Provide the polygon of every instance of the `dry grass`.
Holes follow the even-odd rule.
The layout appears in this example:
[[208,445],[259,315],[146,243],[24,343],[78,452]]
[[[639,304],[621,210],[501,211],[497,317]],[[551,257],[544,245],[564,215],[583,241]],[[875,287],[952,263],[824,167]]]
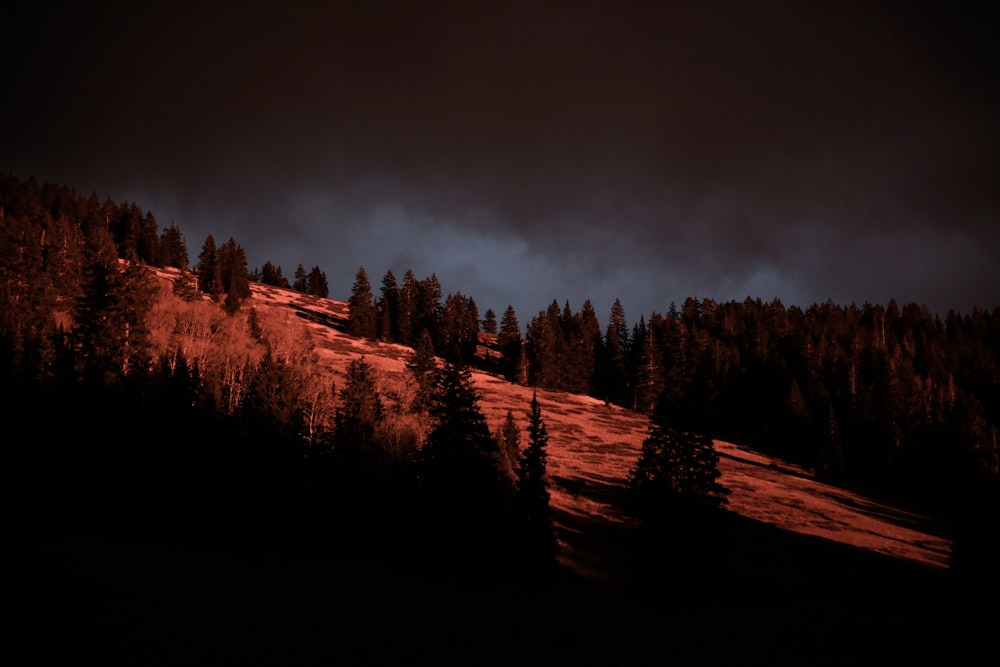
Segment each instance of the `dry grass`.
[[[729,510],[735,514],[788,530],[939,568],[947,568],[950,552],[950,541],[929,531],[929,519],[820,482],[810,472],[733,443],[717,441],[723,485],[730,489]],[[649,424],[646,416],[585,396],[538,390],[537,395],[549,436],[549,464],[553,509],[556,517],[563,564],[582,573],[592,574],[601,564],[582,551],[580,531],[597,523],[627,524],[616,501],[637,457]],[[405,363],[411,351],[409,347],[356,339],[346,334],[347,306],[342,302],[302,295],[293,291],[253,285],[253,300],[257,307],[293,308],[308,324],[322,361],[341,374],[351,359],[363,354],[385,379],[406,382]],[[514,384],[485,373],[473,372],[473,378],[480,393],[482,409],[492,427],[498,427],[510,410],[520,425],[526,441],[527,415],[534,389]]]

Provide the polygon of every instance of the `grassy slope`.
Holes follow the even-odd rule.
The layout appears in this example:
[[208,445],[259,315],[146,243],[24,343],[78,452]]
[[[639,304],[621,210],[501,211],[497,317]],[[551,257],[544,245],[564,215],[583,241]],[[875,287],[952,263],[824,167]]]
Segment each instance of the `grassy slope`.
[[[229,544],[126,541],[57,533],[13,540],[9,552],[15,555],[10,602],[24,628],[17,635],[15,664],[191,664],[836,664],[926,663],[946,658],[961,664],[988,664],[996,621],[970,613],[947,575],[948,541],[930,532],[923,518],[817,482],[803,471],[729,443],[719,443],[724,484],[732,489],[729,567],[710,598],[690,600],[648,595],[628,584],[629,525],[614,504],[646,430],[644,417],[585,397],[539,391],[539,399],[550,436],[550,465],[563,568],[558,582],[545,591],[427,578],[385,564]],[[323,362],[341,370],[355,354],[364,354],[388,377],[403,377],[407,348],[357,341],[320,323],[313,329]],[[509,408],[524,426],[532,390],[475,373],[490,424],[498,424]],[[257,306],[306,308],[330,325],[345,317],[345,304],[255,286]]]

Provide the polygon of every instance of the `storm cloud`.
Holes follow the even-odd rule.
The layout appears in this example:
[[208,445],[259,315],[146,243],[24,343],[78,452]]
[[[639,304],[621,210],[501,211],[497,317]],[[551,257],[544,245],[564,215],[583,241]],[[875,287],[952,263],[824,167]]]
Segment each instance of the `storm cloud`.
[[290,275],[298,263],[326,271],[334,298],[346,299],[360,265],[375,285],[385,271],[436,274],[446,292],[460,291],[499,313],[513,304],[523,324],[554,299],[578,309],[588,298],[602,319],[618,297],[632,320],[690,296],[718,299],[773,298],[804,307],[816,302],[918,302],[940,312],[1000,305],[1000,103],[994,17],[976,4],[958,2],[931,13],[904,3],[799,3],[770,1],[759,3],[614,2],[456,3],[340,2],[253,7],[247,3],[33,6],[4,9],[6,81],[0,169],[139,204],[163,225],[177,222],[194,257],[208,234],[242,243],[252,267],[271,260]]

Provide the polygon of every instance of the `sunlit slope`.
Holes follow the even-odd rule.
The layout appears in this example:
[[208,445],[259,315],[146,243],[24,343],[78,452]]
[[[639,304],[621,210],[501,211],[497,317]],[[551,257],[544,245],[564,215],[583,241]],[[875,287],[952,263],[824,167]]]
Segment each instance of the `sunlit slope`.
[[[723,485],[730,489],[729,508],[734,513],[788,530],[831,540],[881,553],[938,567],[947,567],[951,542],[928,531],[927,519],[815,480],[809,472],[735,444],[717,441]],[[552,483],[552,500],[565,565],[586,570],[580,531],[604,522],[627,522],[615,501],[638,455],[649,424],[647,417],[586,396],[539,390],[537,394],[549,437],[549,471]],[[378,369],[385,382],[399,386],[407,381],[405,363],[411,349],[403,346],[356,339],[343,332],[347,314],[346,303],[253,284],[253,303],[258,308],[286,308],[294,318],[307,323],[323,363],[329,364],[338,377],[350,361],[361,354]],[[522,426],[522,445],[526,444],[527,414],[534,389],[513,384],[488,374],[476,372],[472,374],[482,398],[481,407],[493,429],[498,427],[509,409]]]

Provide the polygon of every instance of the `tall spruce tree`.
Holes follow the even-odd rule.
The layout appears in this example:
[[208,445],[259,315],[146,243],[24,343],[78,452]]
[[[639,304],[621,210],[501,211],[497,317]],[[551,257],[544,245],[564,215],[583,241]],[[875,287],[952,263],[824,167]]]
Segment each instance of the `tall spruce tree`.
[[518,527],[520,532],[523,563],[529,573],[536,575],[548,574],[556,565],[557,544],[550,504],[549,481],[547,471],[547,448],[549,440],[536,392],[533,396],[529,414],[529,442],[519,458],[517,496],[516,502]]
[[506,378],[511,381],[523,384],[527,381],[526,373],[521,374],[522,364],[522,340],[520,326],[515,310],[512,305],[508,305],[501,319],[500,328],[497,341],[497,346],[502,356],[501,368]]
[[507,532],[514,489],[509,477],[503,473],[500,449],[479,406],[480,396],[474,386],[469,368],[465,364],[447,363],[437,374],[430,410],[432,428],[417,455],[419,482],[425,504],[424,509],[429,531],[441,554],[455,565],[490,568],[507,543]]
[[422,412],[428,408],[433,393],[436,374],[438,368],[434,347],[429,333],[425,328],[420,334],[412,353],[406,363],[406,368],[412,375],[416,385],[416,389],[409,409],[414,412]]
[[382,435],[382,427],[385,417],[385,410],[377,384],[375,368],[362,357],[351,362],[347,369],[345,383],[339,394],[340,405],[336,413],[334,431],[332,437],[332,480],[338,504],[348,511],[341,513],[341,521],[355,529],[366,529],[372,527],[367,523],[381,513],[389,496],[389,459]]
[[685,428],[683,415],[674,414],[662,399],[656,410],[639,458],[628,477],[626,510],[640,521],[636,569],[643,586],[652,590],[685,596],[702,594],[721,579],[726,552],[721,509],[727,504],[728,489],[719,483],[718,455],[709,436]]
[[497,334],[497,322],[496,315],[492,308],[488,308],[485,313],[481,325],[482,331],[488,334]]
[[389,342],[397,342],[400,338],[398,325],[399,319],[400,291],[395,276],[391,270],[387,270],[383,277],[380,289],[380,296],[377,303],[378,323],[378,339]]
[[159,250],[160,248],[160,255],[158,264],[161,266],[173,267],[181,269],[187,269],[189,260],[188,252],[184,238],[180,230],[175,223],[171,222],[169,226],[163,230],[160,239]]
[[307,280],[307,293],[316,296],[323,298],[327,298],[329,294],[329,288],[326,275],[318,266],[313,266],[309,274]]
[[629,345],[628,330],[623,307],[619,300],[615,299],[612,308],[598,362],[599,398],[618,405],[625,405],[628,395],[628,383],[627,360]]
[[240,309],[243,302],[251,296],[251,291],[249,283],[249,274],[246,255],[244,250],[231,236],[226,243],[218,251],[218,272],[222,290],[226,294],[225,303],[227,312],[233,313]]
[[302,263],[299,263],[296,268],[293,278],[292,288],[297,291],[303,293],[307,293],[308,289],[307,274]]
[[358,269],[348,302],[349,316],[348,331],[351,335],[362,338],[373,339],[376,334],[376,315],[371,285],[363,265]]
[[224,291],[220,274],[218,252],[213,235],[208,234],[198,257],[198,262],[195,268],[198,289],[205,293],[210,295],[215,299]]

